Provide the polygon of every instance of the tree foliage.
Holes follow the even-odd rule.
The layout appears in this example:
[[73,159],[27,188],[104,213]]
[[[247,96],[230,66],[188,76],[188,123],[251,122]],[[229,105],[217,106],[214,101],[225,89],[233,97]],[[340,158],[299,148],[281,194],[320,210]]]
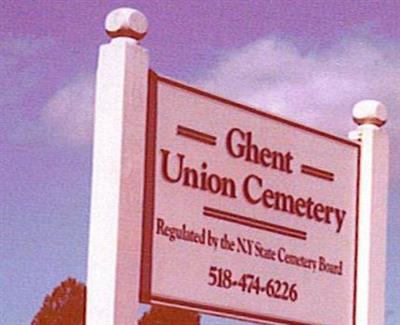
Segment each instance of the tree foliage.
[[[41,308],[32,321],[31,325],[85,325],[85,319],[86,286],[72,278],[68,278],[55,288],[51,294],[46,296]],[[146,312],[139,321],[139,325],[200,325],[200,317],[198,313],[170,307],[158,306],[152,306],[150,311]]]
[[188,311],[170,307],[158,306],[152,306],[149,312],[145,313],[139,322],[139,325],[196,325],[200,325],[200,317],[198,313],[192,311]]
[[55,288],[51,294],[46,296],[41,308],[32,321],[31,325],[83,325],[84,323],[86,293],[86,289],[85,285],[72,278],[68,278]]

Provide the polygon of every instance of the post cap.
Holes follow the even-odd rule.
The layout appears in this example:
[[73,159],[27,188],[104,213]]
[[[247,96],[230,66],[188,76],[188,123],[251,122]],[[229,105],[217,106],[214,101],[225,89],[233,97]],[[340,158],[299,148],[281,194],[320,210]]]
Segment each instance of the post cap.
[[375,125],[379,127],[385,124],[387,120],[387,112],[385,106],[381,102],[374,100],[364,100],[357,103],[353,108],[353,120],[359,125],[367,124],[371,124]]
[[126,37],[133,38],[137,40],[141,39],[145,36],[147,32],[148,24],[147,19],[144,14],[137,10],[129,8],[119,8],[110,12],[107,16],[105,22],[105,28],[107,33],[111,38],[122,37]]

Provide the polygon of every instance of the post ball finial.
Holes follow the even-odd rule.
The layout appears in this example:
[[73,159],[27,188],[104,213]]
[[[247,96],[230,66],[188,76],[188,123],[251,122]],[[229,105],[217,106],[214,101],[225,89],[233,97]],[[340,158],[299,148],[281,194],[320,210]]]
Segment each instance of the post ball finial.
[[375,125],[379,127],[385,124],[387,120],[387,112],[385,106],[381,102],[374,100],[364,100],[357,103],[353,108],[353,120],[359,125],[367,124],[371,124]]
[[107,33],[111,38],[122,37],[126,37],[133,38],[137,40],[141,39],[145,36],[147,32],[148,24],[147,19],[144,14],[137,10],[129,8],[119,8],[110,12],[107,16],[105,22],[105,28]]

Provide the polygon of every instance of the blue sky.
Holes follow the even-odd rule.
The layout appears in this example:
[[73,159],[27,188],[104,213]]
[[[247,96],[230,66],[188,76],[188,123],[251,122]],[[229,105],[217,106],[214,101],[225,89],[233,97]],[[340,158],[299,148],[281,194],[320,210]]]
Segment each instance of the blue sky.
[[[86,281],[91,168],[94,77],[99,45],[109,41],[103,30],[104,17],[113,9],[123,6],[138,8],[148,17],[150,28],[142,46],[149,49],[152,68],[162,74],[194,84],[237,100],[261,107],[307,124],[344,136],[355,127],[351,120],[351,107],[359,100],[373,98],[382,101],[389,110],[389,121],[385,127],[391,139],[391,159],[387,255],[386,325],[400,324],[400,264],[399,241],[400,229],[399,212],[400,174],[397,162],[400,157],[400,22],[398,18],[400,2],[352,1],[211,1],[52,1],[5,1],[0,4],[0,221],[1,262],[0,267],[0,314],[4,324],[28,324],[38,310],[46,294],[69,275]],[[210,317],[203,317],[203,324],[235,324]]]

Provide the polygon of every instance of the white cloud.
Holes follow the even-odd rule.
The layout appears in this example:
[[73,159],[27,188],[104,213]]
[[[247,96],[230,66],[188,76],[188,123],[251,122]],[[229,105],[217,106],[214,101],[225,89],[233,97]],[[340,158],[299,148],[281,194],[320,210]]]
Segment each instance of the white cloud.
[[[219,93],[231,99],[240,101],[278,113],[301,122],[344,136],[356,127],[352,120],[352,106],[361,99],[376,99],[382,101],[389,109],[389,123],[385,127],[390,131],[393,143],[400,141],[400,115],[397,108],[400,103],[400,44],[390,43],[380,43],[357,39],[348,39],[327,50],[316,52],[303,53],[291,43],[276,39],[261,39],[242,48],[236,49],[221,55],[219,59],[204,75],[199,77],[194,83],[200,85],[205,89]],[[87,75],[76,78],[53,95],[42,112],[42,121],[50,131],[51,135],[75,145],[90,143],[92,139],[94,102],[94,75]],[[397,146],[392,145],[393,156],[400,156]]]
[[59,44],[56,39],[45,37],[39,37],[28,36],[24,37],[8,37],[0,38],[0,87],[1,91],[0,98],[0,135],[2,140],[16,146],[32,145],[42,143],[46,140],[46,128],[37,120],[38,112],[43,104],[43,100],[47,95],[49,86],[56,85],[58,80],[55,73],[61,69],[53,59],[58,57],[56,51]]
[[91,143],[93,130],[94,102],[94,90],[95,84],[93,75],[81,75],[62,88],[53,95],[47,103],[42,112],[41,120],[48,130],[51,137],[55,137],[57,141],[65,142],[69,144],[76,145]]
[[376,99],[382,101],[388,107],[392,121],[400,119],[396,110],[400,103],[400,44],[376,43],[355,39],[343,41],[333,48],[318,52],[302,53],[291,43],[275,39],[262,39],[243,47],[222,55],[211,70],[195,82],[204,88],[221,94],[230,98],[275,112],[313,126],[320,127],[328,131],[339,132],[344,135],[356,126],[351,122],[351,111],[354,104],[363,99]]
[[56,43],[54,40],[47,38],[39,38],[35,39],[29,38],[10,38],[0,39],[0,87],[2,91],[0,98],[0,108],[5,109],[11,107],[16,111],[20,111],[24,99],[32,94],[34,88],[44,77],[49,68],[43,59],[49,55],[50,49],[54,47]]
[[[50,38],[38,38],[26,37],[24,38],[8,38],[0,39],[0,87],[2,91],[0,98],[0,109],[2,113],[0,117],[0,135],[15,145],[29,145],[33,143],[39,143],[49,140],[54,143],[78,145],[90,143],[92,139],[94,100],[94,75],[79,75],[54,93],[43,107],[43,100],[48,94],[49,88],[56,87],[61,81],[61,75],[63,68],[58,51],[58,41]],[[37,112],[41,108],[40,117]]]

